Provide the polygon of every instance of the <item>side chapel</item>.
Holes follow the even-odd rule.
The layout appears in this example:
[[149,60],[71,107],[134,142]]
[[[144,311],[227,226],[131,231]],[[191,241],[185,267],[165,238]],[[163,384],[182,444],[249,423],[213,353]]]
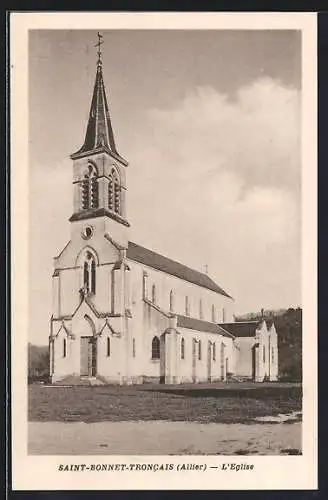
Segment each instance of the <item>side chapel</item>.
[[128,162],[117,152],[103,78],[101,52],[98,51],[95,83],[84,143],[78,151],[71,155],[73,163],[74,209],[70,218],[71,236],[66,246],[54,260],[53,285],[53,301],[49,340],[50,352],[50,371],[52,383],[65,384],[84,379],[91,383],[136,384],[150,382],[169,384],[207,382],[250,379],[256,381],[277,380],[278,370],[277,334],[273,323],[263,320],[255,322],[234,322],[232,297],[207,275],[130,241],[129,236],[129,224],[126,210]]

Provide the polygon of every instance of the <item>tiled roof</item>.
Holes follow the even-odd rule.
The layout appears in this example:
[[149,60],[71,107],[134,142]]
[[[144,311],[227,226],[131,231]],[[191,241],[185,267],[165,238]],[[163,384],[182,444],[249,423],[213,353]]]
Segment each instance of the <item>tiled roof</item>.
[[202,273],[161,255],[141,246],[129,241],[127,253],[127,258],[132,260],[174,276],[197,285],[211,290],[227,297],[232,298],[208,276]]
[[247,322],[242,322],[226,323],[220,324],[221,327],[225,329],[229,332],[235,337],[255,337],[257,328],[260,323],[259,321],[251,321]]
[[218,334],[222,336],[229,337],[233,337],[233,335],[217,324],[198,319],[181,315],[177,315],[177,327],[185,328],[202,332],[206,332]]

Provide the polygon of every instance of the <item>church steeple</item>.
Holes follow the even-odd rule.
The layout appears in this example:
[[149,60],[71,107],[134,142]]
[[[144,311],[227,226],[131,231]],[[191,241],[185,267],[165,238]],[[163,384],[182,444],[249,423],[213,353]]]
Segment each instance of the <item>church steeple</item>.
[[[74,210],[70,220],[72,222],[103,217],[110,219],[117,225],[129,226],[126,217],[126,209],[125,205],[126,197],[126,169],[128,162],[119,155],[116,148],[103,78],[100,46],[102,36],[98,33],[97,51],[98,55],[96,75],[84,144],[77,152],[71,155],[73,162]],[[116,231],[113,225],[112,230]]]
[[101,40],[102,36],[98,33],[99,42],[95,45],[98,47],[98,55],[96,75],[93,93],[89,115],[85,138],[83,145],[77,152],[71,155],[71,159],[75,159],[89,154],[92,152],[98,152],[105,151],[121,161],[125,164],[127,163],[118,153],[116,147],[106,94],[102,70],[102,64],[100,46],[103,42]]

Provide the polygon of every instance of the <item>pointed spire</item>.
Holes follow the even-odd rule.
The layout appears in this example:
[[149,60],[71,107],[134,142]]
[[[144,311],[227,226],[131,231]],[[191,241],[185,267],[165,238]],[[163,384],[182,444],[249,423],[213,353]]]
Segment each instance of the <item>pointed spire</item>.
[[84,143],[82,147],[70,157],[75,158],[86,153],[95,152],[101,150],[106,150],[125,163],[127,162],[117,153],[111,121],[102,72],[102,64],[100,46],[103,42],[101,40],[102,36],[98,33],[98,42],[95,46],[99,47],[97,53],[98,55],[96,75],[87,128]]

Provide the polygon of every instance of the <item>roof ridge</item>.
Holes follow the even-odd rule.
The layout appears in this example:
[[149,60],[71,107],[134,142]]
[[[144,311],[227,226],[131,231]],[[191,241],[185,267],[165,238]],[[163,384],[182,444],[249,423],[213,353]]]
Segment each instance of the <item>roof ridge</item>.
[[[140,262],[152,268],[162,270],[167,273],[175,276],[179,278],[196,284],[204,288],[210,289],[227,297],[232,298],[229,294],[222,289],[214,280],[207,275],[180,262],[171,258],[149,249],[143,246],[131,241],[128,242],[127,258]],[[172,270],[163,269],[160,265],[154,266],[154,263],[146,262],[143,261],[140,256],[137,258],[139,256],[129,256],[129,248],[132,249],[133,247],[137,249],[141,249],[142,251],[147,252],[160,259],[165,260],[165,264],[172,264],[180,267],[187,271],[196,274],[199,278],[200,276],[205,283],[213,285],[210,287],[205,285],[207,284],[198,282],[190,277],[182,276],[177,271],[173,272]]]
[[[230,332],[226,330],[216,323],[205,320],[204,319],[196,318],[179,314],[176,314],[178,321],[178,327],[190,329],[199,329],[199,331],[202,331],[202,326],[211,326],[210,330],[203,330],[211,333],[220,334],[224,336],[229,336],[231,339],[236,337]],[[179,325],[179,318],[187,323],[185,324]],[[192,328],[191,324],[194,324],[195,328]]]
[[220,323],[218,324],[241,324],[258,323],[263,320],[260,319],[258,320],[242,321],[236,321],[232,322]]
[[130,244],[130,243],[144,249],[153,253],[161,257],[169,260],[173,262],[189,269],[193,271],[203,275],[203,276],[208,277],[205,273],[202,273],[202,272],[192,268],[191,267],[176,260],[166,256],[148,248],[131,241],[127,242]]

